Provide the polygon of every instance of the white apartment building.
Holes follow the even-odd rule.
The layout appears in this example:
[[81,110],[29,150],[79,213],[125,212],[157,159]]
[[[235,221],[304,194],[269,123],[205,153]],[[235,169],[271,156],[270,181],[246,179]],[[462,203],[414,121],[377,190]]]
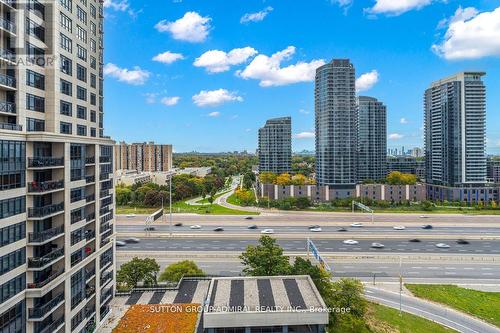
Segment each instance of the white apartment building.
[[94,332],[109,314],[109,302],[113,297],[115,280],[114,255],[114,214],[113,141],[103,134],[103,3],[98,0],[28,0],[22,1],[0,0],[0,164],[0,332],[24,333]]

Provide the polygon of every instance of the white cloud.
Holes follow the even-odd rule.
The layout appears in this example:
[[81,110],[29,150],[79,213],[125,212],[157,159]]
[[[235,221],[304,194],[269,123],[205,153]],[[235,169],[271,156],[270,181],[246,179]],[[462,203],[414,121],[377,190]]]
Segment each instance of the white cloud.
[[400,119],[400,123],[403,124],[408,124],[408,120],[407,119],[403,117],[403,118]]
[[167,106],[173,106],[177,104],[180,99],[180,97],[176,96],[172,96],[174,97],[164,97],[161,99],[161,103]]
[[366,11],[372,14],[377,14],[398,15],[402,14],[411,10],[417,9],[417,10],[429,5],[434,1],[434,2],[437,0],[374,0],[376,1],[375,5],[371,8],[367,9]]
[[294,138],[299,139],[308,139],[316,137],[314,132],[301,132],[294,135]]
[[356,90],[359,92],[365,91],[370,89],[378,82],[379,78],[379,74],[377,70],[373,70],[371,71],[363,74],[357,79],[356,80]]
[[217,90],[208,91],[204,90],[200,91],[200,92],[192,97],[193,101],[197,106],[202,107],[213,107],[221,105],[225,103],[230,102],[236,101],[240,102],[244,101],[242,97],[237,95],[235,92],[231,92],[225,89],[219,89]]
[[129,8],[129,4],[127,0],[118,1],[110,0],[104,0],[103,6],[106,8],[110,8],[117,11],[125,11]]
[[212,112],[207,115],[210,117],[216,117],[220,116],[220,112]]
[[310,112],[307,110],[303,109],[299,109],[299,113],[305,114],[309,114]]
[[256,54],[258,53],[254,48],[246,46],[248,47],[234,49],[227,53],[223,51],[217,50],[211,50],[204,53],[194,61],[193,65],[197,67],[203,67],[210,73],[217,73],[226,71],[230,69],[230,66],[235,65],[241,64],[245,62]]
[[459,7],[449,22],[448,28],[441,43],[432,45],[432,50],[442,57],[449,60],[470,59],[476,59],[491,56],[500,56],[500,7],[490,12],[479,13],[475,8],[467,8],[463,9]]
[[295,47],[290,46],[285,49],[274,54],[270,57],[266,55],[261,54],[255,57],[249,65],[244,70],[236,72],[238,73],[236,74],[245,79],[253,79],[260,80],[260,86],[265,87],[286,85],[301,82],[308,82],[314,80],[316,68],[317,68],[325,64],[324,60],[313,60],[310,62],[303,62],[301,61],[283,68],[280,63],[291,58],[295,52]]
[[404,135],[397,133],[393,133],[391,134],[390,134],[388,138],[391,140],[398,140],[403,138],[404,136]]
[[122,82],[133,85],[143,85],[151,75],[148,71],[144,70],[139,67],[135,66],[132,70],[125,68],[121,68],[112,63],[109,63],[104,66],[104,74],[114,78]]
[[156,102],[156,97],[159,95],[156,93],[148,93],[144,94],[146,98],[146,103],[151,104],[157,103]]
[[175,21],[171,22],[163,20],[156,24],[155,27],[159,32],[169,32],[174,39],[192,42],[203,42],[207,37],[211,27],[210,25],[211,17],[203,17],[196,12],[186,12],[183,17]]
[[267,7],[261,11],[254,13],[248,13],[241,17],[240,22],[241,23],[258,22],[264,20],[264,19],[273,9],[273,8],[269,6]]
[[153,57],[153,61],[161,62],[162,63],[166,64],[170,64],[178,60],[180,60],[184,59],[184,56],[183,55],[179,53],[175,53],[168,51],[161,53]]

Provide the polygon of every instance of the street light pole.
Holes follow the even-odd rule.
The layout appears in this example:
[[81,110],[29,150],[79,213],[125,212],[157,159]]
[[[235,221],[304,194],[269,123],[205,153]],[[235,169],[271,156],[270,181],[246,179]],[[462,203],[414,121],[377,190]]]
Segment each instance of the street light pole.
[[402,257],[400,257],[400,263],[399,267],[400,273],[399,271],[400,288],[400,298],[399,311],[399,315],[402,316],[402,287],[403,289],[402,280]]
[[170,176],[169,181],[170,179],[169,186],[169,224],[170,237],[172,237],[172,216],[173,218],[172,211],[172,174],[170,174]]

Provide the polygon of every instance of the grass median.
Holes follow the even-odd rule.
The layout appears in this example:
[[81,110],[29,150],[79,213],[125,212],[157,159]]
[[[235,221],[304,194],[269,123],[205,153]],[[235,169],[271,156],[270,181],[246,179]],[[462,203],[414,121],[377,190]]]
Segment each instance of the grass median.
[[406,288],[412,292],[415,296],[449,306],[455,309],[479,318],[496,326],[500,327],[500,292],[483,292],[459,287],[452,285],[430,285],[406,284]]
[[[184,202],[175,202],[172,206],[173,213],[189,213],[207,215],[258,215],[258,212],[254,212],[230,209],[216,204],[210,205],[189,205]],[[135,206],[116,206],[116,214],[151,214],[158,210],[160,207],[153,208],[149,207]],[[165,212],[168,212],[168,204],[165,208]]]

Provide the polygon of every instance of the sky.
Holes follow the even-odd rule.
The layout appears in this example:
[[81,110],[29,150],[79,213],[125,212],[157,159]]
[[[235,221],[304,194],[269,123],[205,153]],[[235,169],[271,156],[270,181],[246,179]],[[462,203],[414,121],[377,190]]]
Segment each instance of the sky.
[[423,147],[423,93],[433,81],[464,70],[479,70],[487,73],[484,79],[487,89],[487,145],[489,153],[500,153],[500,0],[196,0],[105,0],[105,132],[115,140],[133,142],[153,141],[164,144],[173,144],[176,152],[256,151],[258,129],[271,117],[292,116],[293,151],[314,150],[314,74],[317,67],[336,58],[349,58],[356,68],[358,94],[377,98],[387,105],[388,148]]

